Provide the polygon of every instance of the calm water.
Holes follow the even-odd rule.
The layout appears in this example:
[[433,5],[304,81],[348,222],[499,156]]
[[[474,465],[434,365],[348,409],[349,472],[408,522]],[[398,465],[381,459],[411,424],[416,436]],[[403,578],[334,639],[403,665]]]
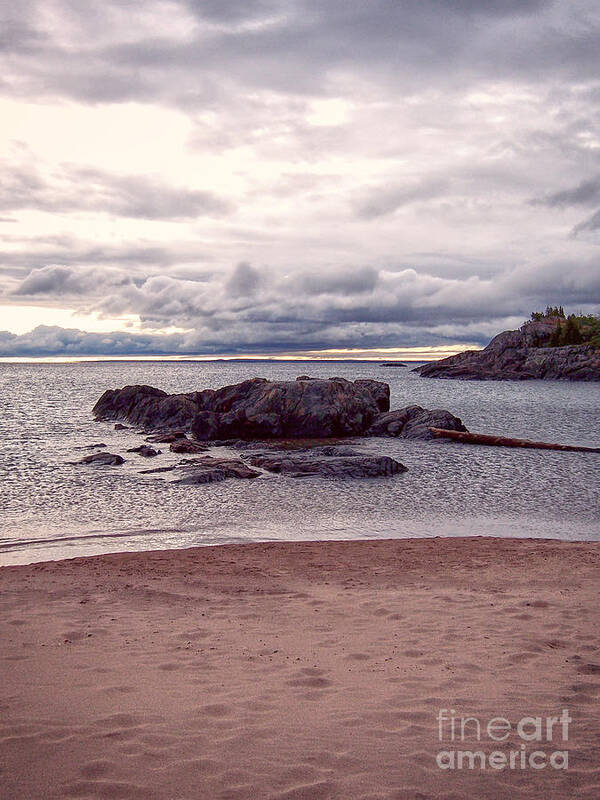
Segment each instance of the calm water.
[[[138,474],[149,462],[130,453],[122,468],[92,468],[68,464],[86,454],[76,448],[93,442],[106,442],[111,452],[121,452],[144,441],[138,434],[114,432],[112,423],[94,423],[90,409],[103,390],[143,382],[173,392],[222,386],[257,375],[274,379],[293,379],[296,375],[366,377],[388,381],[392,391],[392,409],[410,404],[446,408],[461,417],[470,430],[592,446],[600,446],[600,387],[596,384],[571,384],[555,382],[465,382],[422,379],[405,369],[386,369],[377,364],[321,363],[102,363],[66,364],[0,364],[0,564],[21,563],[115,551],[187,547],[193,545],[266,540],[463,535],[531,536],[589,540],[600,540],[600,454],[568,453],[477,447],[441,442],[423,443],[389,439],[363,440],[361,448],[395,457],[410,469],[407,473],[387,479],[337,481],[315,478],[297,479],[266,475],[254,481],[234,480],[199,486],[174,486],[171,473],[151,477]],[[152,461],[154,467],[181,458],[167,452]]]

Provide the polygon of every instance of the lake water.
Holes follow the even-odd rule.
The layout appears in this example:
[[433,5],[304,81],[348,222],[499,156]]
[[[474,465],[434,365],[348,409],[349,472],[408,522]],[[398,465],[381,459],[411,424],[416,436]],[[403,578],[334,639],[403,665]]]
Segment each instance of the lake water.
[[[600,540],[600,455],[468,446],[447,442],[414,442],[390,439],[360,440],[360,449],[393,456],[407,466],[409,472],[390,478],[339,481],[315,477],[297,479],[267,474],[253,481],[233,480],[198,486],[175,486],[172,474],[139,475],[149,462],[125,450],[144,441],[135,432],[115,432],[113,423],[94,422],[90,409],[104,390],[142,382],[173,392],[214,388],[256,376],[290,380],[303,373],[318,377],[373,378],[390,383],[393,409],[412,404],[451,410],[473,431],[591,446],[600,446],[600,387],[595,383],[529,382],[472,382],[423,379],[403,368],[385,368],[376,363],[288,362],[99,362],[60,364],[0,364],[0,564],[21,563],[118,551],[161,549],[247,541],[467,535],[545,537],[585,540]],[[124,466],[98,468],[72,465],[86,453],[76,448],[95,442],[106,442],[109,450],[126,456]],[[163,454],[150,462],[152,467],[180,460],[163,445]]]

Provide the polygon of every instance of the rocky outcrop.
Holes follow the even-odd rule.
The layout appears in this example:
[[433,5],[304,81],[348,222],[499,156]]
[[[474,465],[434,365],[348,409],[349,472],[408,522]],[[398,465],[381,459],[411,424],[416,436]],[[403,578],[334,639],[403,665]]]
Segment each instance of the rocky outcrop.
[[[388,383],[367,379],[360,379],[353,382],[340,378],[324,380],[302,376],[294,381],[272,381],[256,378],[216,390],[171,395],[149,386],[128,386],[120,390],[107,390],[93,408],[97,420],[120,418],[150,428],[160,428],[147,441],[170,443],[173,452],[192,453],[199,451],[199,442],[259,441],[273,439],[315,439],[357,436],[389,436],[417,439],[431,439],[430,426],[462,431],[466,430],[459,418],[444,410],[427,410],[417,405],[390,412],[390,392]],[[190,428],[196,444],[189,441],[184,433]]]
[[433,438],[431,427],[441,428],[454,431],[467,431],[461,419],[442,409],[428,410],[417,405],[413,405],[402,409],[381,414],[367,431],[367,435],[374,436],[389,436],[408,439],[416,439],[427,440]]
[[534,379],[576,381],[591,381],[600,380],[600,350],[586,344],[557,347],[547,346],[560,320],[555,316],[525,323],[519,330],[508,331],[498,334],[482,351],[468,351],[414,369],[423,377],[475,380],[521,380]]
[[389,388],[387,384],[370,380],[348,381],[341,378],[270,382],[265,379],[256,378],[216,390],[206,390],[187,394],[169,395],[163,391],[149,386],[128,386],[119,390],[106,390],[93,409],[96,419],[106,420],[123,419],[146,428],[191,428],[196,440],[209,440],[352,436],[363,434],[380,413],[389,409]]
[[350,455],[336,455],[328,456],[324,454],[289,454],[269,453],[252,455],[248,459],[249,463],[271,472],[279,474],[286,474],[292,477],[303,477],[313,475],[336,478],[364,478],[385,477],[404,472],[408,469],[403,464],[388,456],[372,456],[358,453]]

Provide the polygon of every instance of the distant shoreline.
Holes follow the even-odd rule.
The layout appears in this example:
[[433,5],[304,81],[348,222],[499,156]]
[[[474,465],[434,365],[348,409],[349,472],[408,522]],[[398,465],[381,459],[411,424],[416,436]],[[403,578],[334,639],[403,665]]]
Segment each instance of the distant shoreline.
[[[181,356],[166,357],[139,356],[110,357],[92,356],[41,356],[39,357],[0,357],[0,364],[59,364],[82,363],[163,363],[175,364],[190,363],[215,364],[240,363],[244,364],[267,363],[271,364],[282,363],[306,364],[315,363],[370,364],[383,366],[381,358],[367,359],[337,359],[329,358],[325,359],[307,358],[247,358],[243,357],[221,358],[197,358]],[[412,360],[405,357],[404,361],[413,365],[428,363],[439,359],[426,359]]]

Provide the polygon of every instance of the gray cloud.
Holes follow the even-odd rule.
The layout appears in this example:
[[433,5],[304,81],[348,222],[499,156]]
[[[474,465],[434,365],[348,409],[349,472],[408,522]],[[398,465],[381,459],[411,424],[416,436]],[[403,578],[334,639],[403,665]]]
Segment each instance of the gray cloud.
[[129,285],[133,281],[129,276],[117,270],[103,269],[101,273],[96,269],[85,268],[76,270],[65,266],[49,266],[32,270],[29,274],[11,293],[16,296],[53,295],[64,296],[93,294],[99,290],[103,292],[110,288]]
[[[194,15],[198,23],[197,31],[190,24],[188,37],[169,35],[168,25],[162,25],[164,9],[157,1],[127,3],[126,10],[113,0],[96,7],[90,3],[73,4],[64,0],[56,5],[64,31],[43,27],[37,2],[10,6],[9,21],[18,35],[5,37],[5,48],[13,60],[5,71],[6,83],[17,96],[25,91],[40,96],[66,96],[91,103],[137,99],[186,104],[196,95],[205,98],[215,90],[208,88],[219,73],[239,85],[283,91],[327,93],[329,76],[343,74],[390,82],[398,86],[421,86],[435,75],[441,82],[464,80],[468,73],[495,79],[522,76],[559,75],[595,78],[599,71],[598,26],[593,0],[571,0],[558,6],[548,0],[512,0],[500,3],[489,0],[383,0],[377,3],[349,3],[345,0],[283,0],[245,3],[232,0],[179,0],[180,12]],[[135,23],[137,10],[157,19],[152,33]],[[126,24],[130,34],[123,44],[122,29]]]
[[232,211],[231,204],[210,192],[176,188],[165,184],[161,179],[138,175],[131,176],[115,175],[97,169],[72,165],[63,165],[50,176],[45,176],[35,166],[14,164],[6,162],[0,165],[0,210],[14,212],[27,209],[57,213],[92,211],[132,218],[155,220],[190,220],[204,215],[221,216]]
[[414,185],[386,186],[370,189],[357,205],[357,214],[366,219],[373,219],[392,213],[402,207],[423,200],[428,200],[439,196],[447,190],[449,182],[439,179],[417,181]]
[[[199,352],[266,349],[280,351],[290,347],[349,346],[356,337],[375,343],[410,344],[418,334],[429,341],[435,329],[448,341],[485,341],[493,323],[519,314],[526,318],[531,310],[560,302],[573,308],[600,309],[600,278],[594,260],[576,264],[560,261],[527,265],[487,278],[469,276],[462,279],[437,277],[410,269],[388,271],[365,267],[323,274],[322,279],[315,273],[258,272],[248,264],[241,264],[229,273],[195,280],[156,275],[143,281],[130,281],[124,272],[103,278],[104,295],[86,308],[108,315],[138,314],[145,326],[153,328],[175,325],[190,331],[174,352],[181,352],[181,346]],[[53,269],[35,271],[22,284],[20,294],[85,291],[95,274]]]
[[588,231],[590,232],[600,230],[600,209],[590,217],[586,220],[574,227],[573,232],[572,231],[573,236],[577,236],[579,233]]
[[593,206],[600,203],[600,174],[591,179],[583,181],[573,188],[562,190],[531,201],[535,205],[541,205],[549,207],[563,207],[580,205]]
[[67,329],[56,326],[39,326],[29,333],[18,335],[0,331],[0,357],[16,356],[91,355],[121,355],[164,354],[176,352],[182,345],[181,335],[151,335],[123,333],[122,332],[105,334],[84,332],[76,329]]
[[378,281],[378,271],[371,267],[362,267],[360,268],[332,269],[311,272],[300,275],[297,281],[297,286],[301,295],[311,296],[316,295],[334,295],[344,297],[373,291]]
[[[563,208],[575,206],[595,206],[600,204],[600,174],[591,179],[585,180],[574,187],[556,192],[530,201],[532,205],[538,205],[553,208]],[[570,233],[574,239],[581,233],[595,231],[600,229],[600,208],[588,218],[575,226]]]
[[[127,355],[144,354],[278,353],[336,347],[394,347],[463,342],[485,344],[496,331],[514,326],[533,309],[562,302],[571,311],[599,312],[600,308],[600,276],[594,259],[581,263],[560,261],[525,265],[485,279],[472,276],[463,279],[434,277],[409,268],[394,272],[369,268],[348,270],[349,286],[345,284],[343,271],[322,286],[313,285],[314,274],[255,273],[250,264],[200,282],[157,275],[140,283],[114,277],[107,284],[109,294],[89,309],[109,315],[128,313],[140,315],[143,325],[153,329],[175,324],[189,332],[180,334],[126,333],[95,334],[44,326],[24,335],[0,334],[0,355],[104,354]],[[74,291],[85,289],[85,281],[94,278],[50,270],[33,273],[24,284],[37,292]],[[243,276],[261,276],[251,287],[252,299],[240,295],[238,279]]]
[[259,272],[247,262],[241,262],[234,270],[226,284],[227,291],[234,297],[249,297],[255,294],[261,283],[261,276]]

